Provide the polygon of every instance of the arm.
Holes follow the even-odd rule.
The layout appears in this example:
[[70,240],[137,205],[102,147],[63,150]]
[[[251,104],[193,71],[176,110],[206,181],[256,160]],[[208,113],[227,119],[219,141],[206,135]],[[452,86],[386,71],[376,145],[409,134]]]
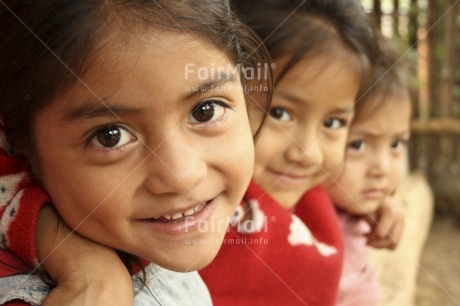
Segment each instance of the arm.
[[47,306],[54,305],[133,305],[133,293],[132,282],[128,271],[114,250],[88,240],[71,230],[59,217],[52,207],[46,206],[42,209],[37,226],[37,257],[43,259],[42,266],[57,284],[45,301],[43,305]]
[[404,225],[404,221],[405,217],[404,212],[392,196],[387,197],[374,214],[364,217],[371,226],[371,232],[367,235],[368,241],[368,245],[377,248],[395,249],[399,243],[401,238]]
[[49,201],[47,194],[42,190],[37,182],[31,179],[28,163],[25,159],[18,155],[9,155],[0,147],[0,187],[1,191],[0,196],[0,247],[9,250],[24,262],[28,267],[32,268],[37,266],[36,252],[35,247],[35,228],[41,208]]

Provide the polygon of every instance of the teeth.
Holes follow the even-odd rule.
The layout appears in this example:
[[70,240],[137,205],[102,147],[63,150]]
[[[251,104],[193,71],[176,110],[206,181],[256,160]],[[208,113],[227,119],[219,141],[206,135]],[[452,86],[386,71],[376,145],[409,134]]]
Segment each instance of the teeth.
[[195,210],[194,209],[190,209],[183,213],[184,216],[189,216],[195,213]]
[[157,219],[163,218],[169,220],[174,220],[179,219],[183,217],[190,216],[202,210],[204,207],[206,203],[205,203],[197,205],[193,208],[189,209],[186,211],[182,213],[175,213],[171,215],[164,215],[158,218],[154,218]]
[[196,212],[200,211],[204,206],[204,204],[200,204],[198,205],[192,209],[194,210],[192,211]]

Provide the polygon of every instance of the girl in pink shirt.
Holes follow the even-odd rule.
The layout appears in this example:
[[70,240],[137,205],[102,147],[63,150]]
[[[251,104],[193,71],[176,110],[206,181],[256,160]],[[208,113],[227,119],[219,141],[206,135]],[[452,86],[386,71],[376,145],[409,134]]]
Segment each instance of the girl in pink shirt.
[[343,306],[364,305],[369,306],[378,305],[379,295],[376,276],[373,268],[367,258],[368,246],[395,248],[400,238],[403,222],[403,215],[392,197],[398,186],[403,169],[407,143],[409,139],[410,131],[411,106],[409,77],[400,55],[390,41],[380,38],[381,55],[375,65],[372,85],[358,103],[362,104],[356,114],[350,129],[345,158],[343,167],[332,172],[327,189],[338,210],[345,241],[345,249],[344,264],[339,288],[338,305]]

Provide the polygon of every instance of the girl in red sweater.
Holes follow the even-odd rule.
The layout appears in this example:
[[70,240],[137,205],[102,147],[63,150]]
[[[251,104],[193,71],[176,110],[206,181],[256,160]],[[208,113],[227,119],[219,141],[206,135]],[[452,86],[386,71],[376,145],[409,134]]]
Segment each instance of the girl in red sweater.
[[237,10],[263,40],[276,66],[274,70],[275,89],[269,114],[256,145],[256,158],[252,182],[242,204],[215,260],[200,272],[211,293],[215,305],[305,305],[330,306],[335,305],[342,264],[343,252],[342,234],[335,209],[324,189],[319,185],[327,179],[328,172],[338,167],[343,161],[349,127],[354,115],[354,106],[361,90],[365,88],[376,51],[374,34],[359,3],[352,0],[320,0],[316,1],[237,1]]

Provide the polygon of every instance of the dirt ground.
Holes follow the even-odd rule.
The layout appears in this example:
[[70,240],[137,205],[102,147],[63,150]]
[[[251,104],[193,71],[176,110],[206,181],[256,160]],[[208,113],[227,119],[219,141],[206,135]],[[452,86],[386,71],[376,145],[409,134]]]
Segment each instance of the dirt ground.
[[417,290],[415,300],[415,306],[449,306],[460,305],[460,218],[455,219],[454,217],[445,214],[437,213],[434,218],[430,233],[424,248],[421,258],[421,263],[419,269],[417,283]]

